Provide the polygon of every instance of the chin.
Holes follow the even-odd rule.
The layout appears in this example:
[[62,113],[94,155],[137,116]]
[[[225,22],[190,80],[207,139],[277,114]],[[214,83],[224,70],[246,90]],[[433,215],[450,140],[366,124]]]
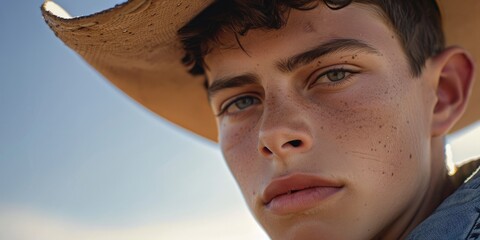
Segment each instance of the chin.
[[294,223],[291,223],[280,225],[275,226],[275,228],[268,228],[268,226],[264,226],[266,231],[272,240],[333,240],[356,239],[366,239],[354,237],[347,235],[348,230],[336,231],[337,230],[326,224],[318,222],[317,221],[313,222],[301,221],[303,222],[298,224]]

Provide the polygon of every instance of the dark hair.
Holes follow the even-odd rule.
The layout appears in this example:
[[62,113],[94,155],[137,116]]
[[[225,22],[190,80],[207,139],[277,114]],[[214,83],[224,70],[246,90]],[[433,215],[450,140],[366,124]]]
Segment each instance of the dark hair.
[[[194,75],[204,74],[204,65],[203,58],[210,50],[212,44],[222,44],[217,37],[221,31],[231,31],[237,38],[237,42],[241,48],[241,44],[238,40],[238,35],[245,35],[250,29],[279,29],[286,24],[289,9],[307,10],[315,8],[322,1],[318,0],[217,0],[177,32],[182,42],[186,53],[182,61],[189,68],[189,72]],[[387,22],[394,29],[400,40],[410,64],[412,75],[417,76],[421,73],[427,59],[439,53],[444,49],[445,41],[442,27],[440,10],[435,0],[323,0],[324,4],[333,10],[341,9],[353,2],[372,5],[376,7]]]

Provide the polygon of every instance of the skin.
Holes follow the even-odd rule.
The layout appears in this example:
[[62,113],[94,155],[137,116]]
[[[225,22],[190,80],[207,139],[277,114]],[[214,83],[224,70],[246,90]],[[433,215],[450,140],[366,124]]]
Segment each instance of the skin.
[[[217,46],[204,58],[210,87],[218,85],[209,92],[211,106],[217,117],[220,145],[225,159],[241,190],[250,210],[272,239],[401,239],[431,213],[452,190],[443,161],[443,136],[461,114],[464,103],[451,108],[452,98],[439,98],[439,91],[446,88],[439,79],[443,76],[449,76],[445,67],[455,58],[460,66],[468,65],[469,61],[464,52],[455,49],[428,60],[420,77],[413,76],[398,38],[383,18],[371,8],[362,5],[352,4],[340,10],[332,11],[322,5],[310,11],[291,11],[286,26],[279,30],[252,30],[240,38],[243,49],[239,48],[233,35],[226,32],[218,37],[227,45]],[[262,194],[272,179],[297,173],[309,173],[343,185],[339,192],[319,202],[314,208],[289,214],[275,214],[262,202]],[[367,44],[371,49],[353,48],[335,52],[302,64],[290,71],[278,67],[278,63],[335,39],[351,39]],[[232,83],[232,77],[244,75],[252,76],[248,81],[227,87],[217,82]],[[459,92],[444,90],[447,97]],[[468,98],[468,85],[465,92],[461,100]],[[324,74],[333,69],[337,71],[328,75]]]

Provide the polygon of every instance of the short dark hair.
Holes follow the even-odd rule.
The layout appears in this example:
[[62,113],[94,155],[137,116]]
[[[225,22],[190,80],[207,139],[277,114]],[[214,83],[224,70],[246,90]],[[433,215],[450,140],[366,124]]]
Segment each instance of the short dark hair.
[[416,76],[420,75],[427,59],[441,52],[445,46],[445,39],[443,31],[440,10],[435,0],[310,0],[217,0],[208,7],[177,32],[186,53],[182,61],[189,68],[189,72],[194,75],[200,75],[205,73],[203,58],[211,49],[212,44],[222,44],[217,37],[222,31],[229,31],[235,34],[239,47],[238,36],[245,35],[250,29],[279,29],[285,25],[287,20],[290,9],[305,10],[313,9],[322,2],[332,10],[343,8],[353,2],[375,6],[393,29],[399,38],[410,65],[412,74]]

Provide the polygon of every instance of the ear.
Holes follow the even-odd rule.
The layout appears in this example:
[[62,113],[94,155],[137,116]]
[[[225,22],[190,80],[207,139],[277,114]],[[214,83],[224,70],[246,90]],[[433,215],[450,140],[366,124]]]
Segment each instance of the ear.
[[436,91],[437,101],[434,110],[432,122],[432,136],[445,136],[462,115],[466,107],[467,102],[469,98],[474,77],[474,62],[469,54],[464,49],[457,47],[452,47],[447,49],[432,59],[436,70],[438,79]]

